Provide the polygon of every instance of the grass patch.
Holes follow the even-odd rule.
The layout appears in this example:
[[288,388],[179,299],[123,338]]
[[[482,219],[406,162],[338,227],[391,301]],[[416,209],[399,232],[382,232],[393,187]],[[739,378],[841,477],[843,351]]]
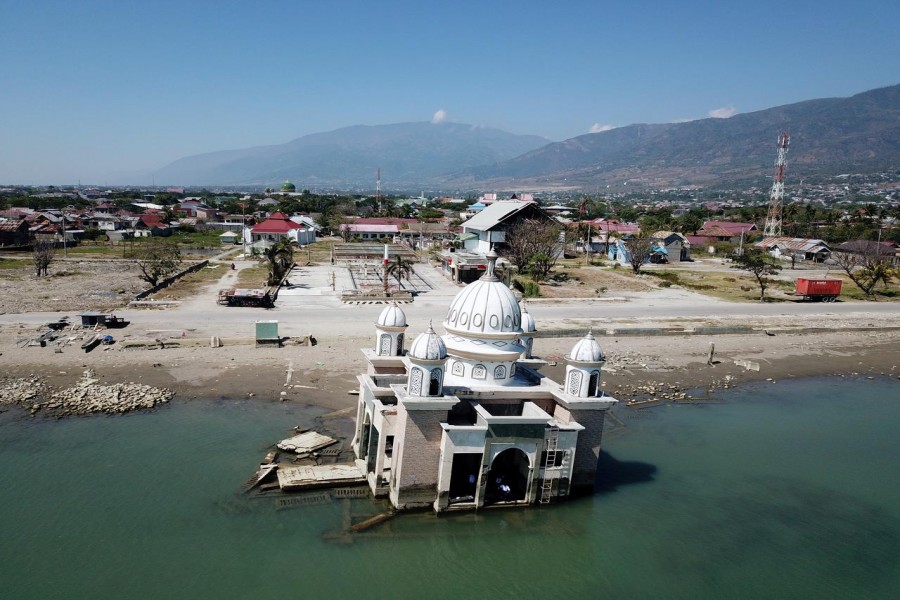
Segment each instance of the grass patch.
[[208,285],[219,280],[224,275],[228,272],[228,265],[220,264],[215,268],[203,268],[180,279],[170,286],[153,295],[158,299],[164,298],[176,300],[180,300],[195,295]]
[[680,274],[672,271],[658,270],[653,270],[651,271],[643,271],[643,273],[662,280],[663,281],[668,283],[667,287],[673,285],[682,285]]
[[[68,248],[65,254],[72,256],[85,257],[94,256],[98,256],[106,258],[123,258],[123,250],[122,246],[92,244],[90,245],[80,245]],[[64,254],[60,249],[57,254],[62,257]]]
[[29,261],[18,259],[12,259],[0,258],[0,270],[12,270],[19,269],[25,267],[32,267],[31,261]]
[[265,287],[268,274],[268,268],[263,262],[252,267],[241,269],[237,275],[236,287],[241,288],[248,288],[252,289]]

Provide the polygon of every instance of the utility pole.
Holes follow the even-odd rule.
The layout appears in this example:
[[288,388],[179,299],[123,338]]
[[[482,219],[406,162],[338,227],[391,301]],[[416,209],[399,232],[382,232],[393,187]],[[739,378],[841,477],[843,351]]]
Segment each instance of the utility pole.
[[241,234],[242,242],[242,258],[246,259],[246,226],[245,211],[247,204],[244,202],[239,203],[242,210],[242,230]]
[[68,258],[67,257],[66,223],[65,222],[66,218],[65,211],[65,207],[63,207],[61,213],[62,211],[62,231],[63,237],[64,257]]
[[787,131],[782,131],[778,140],[778,150],[775,165],[775,170],[767,216],[764,228],[764,237],[780,237],[782,234],[782,212],[784,192],[784,175],[786,168],[786,156],[790,139]]

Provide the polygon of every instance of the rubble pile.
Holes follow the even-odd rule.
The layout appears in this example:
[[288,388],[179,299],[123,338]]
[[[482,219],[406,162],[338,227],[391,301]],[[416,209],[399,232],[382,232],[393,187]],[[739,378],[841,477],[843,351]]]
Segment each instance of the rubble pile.
[[642,354],[634,351],[612,351],[605,355],[606,363],[604,369],[609,372],[617,372],[621,370],[640,369],[650,369],[658,371],[663,370],[669,370],[672,368],[664,364],[665,360],[661,357]]
[[6,378],[0,379],[0,404],[16,405],[26,407],[33,405],[37,399],[46,396],[47,388],[43,381],[36,377],[32,376],[27,378]]
[[[0,395],[5,403],[18,405],[30,411],[32,415],[40,411],[58,417],[99,413],[115,414],[150,408],[169,401],[174,397],[174,391],[135,383],[117,383],[103,386],[94,378],[92,370],[86,370],[82,378],[73,387],[50,393],[45,384],[35,377],[0,382]],[[40,398],[49,398],[48,400],[41,402]]]

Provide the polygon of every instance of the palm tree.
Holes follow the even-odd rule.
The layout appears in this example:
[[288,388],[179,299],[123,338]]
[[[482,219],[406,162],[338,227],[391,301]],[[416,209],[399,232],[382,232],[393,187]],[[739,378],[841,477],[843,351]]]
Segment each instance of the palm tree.
[[289,271],[293,265],[293,247],[290,240],[286,239],[282,239],[274,244],[266,250],[264,254],[268,264],[268,276],[267,285],[273,286],[278,285]]
[[394,262],[389,262],[385,269],[385,288],[387,288],[387,280],[389,276],[394,276],[397,280],[399,289],[401,285],[401,279],[405,279],[409,281],[413,269],[412,262],[405,259],[397,254]]

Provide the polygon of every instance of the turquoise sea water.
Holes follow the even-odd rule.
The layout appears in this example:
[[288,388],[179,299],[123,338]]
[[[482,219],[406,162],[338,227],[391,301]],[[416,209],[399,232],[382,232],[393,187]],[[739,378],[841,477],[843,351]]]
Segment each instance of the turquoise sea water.
[[486,511],[439,518],[429,514],[404,515],[365,534],[350,538],[332,534],[384,508],[371,500],[345,500],[278,511],[272,499],[248,499],[234,493],[271,444],[299,424],[311,424],[316,412],[302,407],[241,401],[177,402],[149,414],[35,421],[11,412],[0,415],[0,598],[274,598],[310,596],[396,598],[895,598],[900,587],[900,381],[885,379],[810,379],[755,385],[723,394],[724,404],[662,407],[641,411],[619,410],[626,427],[607,436],[603,460],[606,488],[596,495],[546,509]]

